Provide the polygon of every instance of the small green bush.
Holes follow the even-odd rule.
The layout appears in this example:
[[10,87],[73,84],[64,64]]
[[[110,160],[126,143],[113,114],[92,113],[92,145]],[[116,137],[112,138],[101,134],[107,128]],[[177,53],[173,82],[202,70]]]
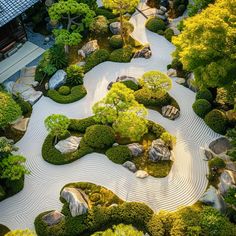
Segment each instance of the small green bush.
[[177,10],[178,16],[184,15],[183,14],[186,9],[186,6],[183,4],[182,4],[178,6]]
[[174,35],[174,33],[173,29],[169,28],[165,30],[164,35],[167,40],[171,42],[171,40]]
[[106,17],[101,15],[100,15],[96,17],[95,18],[91,25],[90,24],[90,29],[93,33],[98,34],[104,34],[108,32],[108,21]]
[[204,118],[208,112],[209,113],[211,111],[212,107],[209,101],[208,101],[204,99],[200,99],[196,100],[193,104],[192,107],[194,111],[199,117]]
[[93,116],[90,117],[82,119],[71,119],[70,125],[69,126],[69,130],[73,131],[82,132],[80,133],[85,133],[86,129],[91,126],[97,124],[98,124],[95,120]]
[[153,18],[148,19],[146,23],[146,28],[151,31],[156,33],[160,30],[161,30],[165,31],[166,27],[165,23],[164,22],[164,21],[159,18],[155,17],[151,17]]
[[201,99],[205,99],[209,101],[210,102],[214,101],[213,100],[213,96],[209,89],[204,88],[204,89],[199,90],[196,94],[196,100]]
[[123,41],[121,35],[114,35],[110,38],[109,42],[111,47],[115,49],[117,49],[122,48],[123,44]]
[[148,127],[148,131],[155,134],[156,136],[156,138],[160,138],[162,134],[166,131],[162,126],[154,122],[149,120],[147,125]]
[[235,198],[236,194],[236,188],[230,188],[227,192],[227,193],[224,199],[226,203],[227,203],[234,206],[235,208],[236,206],[236,196]]
[[63,95],[67,95],[70,94],[70,88],[67,86],[61,86],[58,90],[59,94]]
[[66,82],[68,84],[74,86],[78,85],[82,85],[83,84],[84,70],[83,68],[75,64],[76,65],[70,65],[66,70],[67,75]]
[[84,86],[83,85],[79,85],[71,88],[71,93],[67,95],[63,95],[61,94],[56,90],[49,90],[47,94],[47,96],[51,98],[53,100],[58,103],[65,104],[71,103],[79,100],[84,97],[87,93],[87,92]]
[[9,232],[10,230],[7,226],[0,224],[0,236],[3,236]]
[[204,119],[207,125],[213,130],[217,133],[221,134],[225,134],[226,133],[227,125],[227,119],[225,113],[219,110],[215,109],[214,109],[207,114]]
[[119,49],[114,50],[110,55],[110,61],[117,62],[130,62],[132,58],[133,54],[133,48],[130,46],[126,46],[126,47]]
[[174,58],[171,63],[171,67],[169,67],[177,70],[183,70],[183,64],[176,58]]
[[109,56],[110,56],[109,52],[105,49],[101,49],[97,50],[93,53],[87,57],[86,62],[86,64],[84,66],[84,71],[87,72],[97,65],[105,61],[109,60]]
[[113,162],[118,164],[122,164],[127,161],[131,159],[132,158],[132,154],[128,147],[124,145],[120,145],[111,148],[106,151],[106,156]]
[[214,168],[216,169],[220,169],[225,168],[226,164],[225,163],[222,159],[218,157],[213,157],[215,158],[211,159],[208,163],[210,169]]
[[110,147],[115,141],[115,134],[114,130],[110,127],[105,125],[93,125],[89,127],[86,130],[84,137],[84,139],[88,146],[98,149],[102,149]]
[[14,99],[19,106],[20,106],[22,111],[22,115],[30,114],[32,111],[32,106],[29,102],[25,101],[20,97],[18,97]]
[[96,14],[97,16],[101,15],[106,17],[108,19],[113,19],[117,17],[117,15],[113,14],[112,11],[103,7],[100,7],[96,9]]
[[140,88],[139,87],[137,84],[130,80],[126,80],[128,81],[121,81],[121,83],[122,83],[128,88],[133,89],[131,90],[136,91]]

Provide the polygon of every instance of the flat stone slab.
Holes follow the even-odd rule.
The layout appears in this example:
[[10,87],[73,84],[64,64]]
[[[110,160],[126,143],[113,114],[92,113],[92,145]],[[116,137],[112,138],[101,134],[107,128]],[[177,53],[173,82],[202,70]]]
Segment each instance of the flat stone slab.
[[215,140],[209,144],[209,148],[216,154],[220,154],[226,152],[229,148],[230,150],[231,146],[229,140],[226,138],[222,137],[220,138],[219,138]]
[[82,138],[83,137],[81,137],[72,136],[64,140],[59,141],[55,146],[56,149],[60,151],[60,152],[64,154],[73,152],[77,150],[79,146],[80,142]]
[[12,125],[12,129],[13,128],[19,131],[25,132],[27,130],[28,124],[30,119],[28,118],[24,118],[19,120],[14,124]]
[[43,216],[42,219],[46,224],[50,226],[55,225],[59,223],[64,219],[65,219],[65,216],[61,213],[60,212],[55,210],[56,211],[53,211]]

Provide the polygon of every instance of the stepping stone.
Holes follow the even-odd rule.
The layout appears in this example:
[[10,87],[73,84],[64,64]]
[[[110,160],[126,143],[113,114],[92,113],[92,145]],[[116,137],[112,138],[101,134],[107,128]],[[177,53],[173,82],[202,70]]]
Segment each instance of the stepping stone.
[[167,118],[173,120],[174,120],[179,117],[180,113],[180,111],[176,108],[170,105],[168,105],[163,107],[162,108],[162,115]]

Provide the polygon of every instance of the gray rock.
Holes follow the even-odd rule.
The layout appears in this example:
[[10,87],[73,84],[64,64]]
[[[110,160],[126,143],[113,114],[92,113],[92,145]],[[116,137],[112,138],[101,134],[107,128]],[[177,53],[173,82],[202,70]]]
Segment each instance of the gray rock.
[[222,197],[218,192],[213,186],[210,186],[208,189],[199,200],[200,201],[204,203],[213,207],[223,213],[224,212],[226,207],[224,201]]
[[162,15],[164,15],[166,13],[160,9],[158,9],[157,12],[157,14]]
[[135,173],[136,178],[140,178],[143,179],[149,176],[150,175],[146,172],[147,171],[139,170]]
[[129,76],[124,75],[122,76],[117,77],[116,82],[127,81],[131,81],[138,85],[139,85],[138,80],[136,78]]
[[198,90],[198,88],[195,81],[195,78],[193,73],[190,73],[187,80],[187,84],[188,88],[194,92],[197,92]]
[[153,141],[151,146],[148,152],[149,158],[152,162],[157,162],[161,160],[170,160],[171,158],[171,152],[167,146],[165,144],[163,140],[159,139]]
[[174,69],[170,68],[167,72],[167,75],[170,77],[176,77],[177,75],[177,71]]
[[49,88],[49,84],[47,83],[49,82],[45,83],[45,90],[48,90]]
[[167,19],[166,15],[162,15],[158,14],[156,16],[164,21],[168,20]]
[[141,152],[142,154],[144,150],[143,146],[138,143],[131,143],[133,144],[129,144],[127,145],[129,149],[132,153],[132,156],[136,156],[135,157],[141,154]]
[[145,47],[135,53],[133,57],[136,58],[143,58],[148,59],[152,56],[152,52],[150,48],[150,46],[145,46]]
[[167,12],[167,8],[163,6],[160,6],[160,10],[164,12]]
[[112,86],[115,82],[110,82],[107,87],[107,90],[110,90]]
[[132,172],[136,172],[137,170],[137,169],[134,163],[130,161],[125,161],[127,162],[123,163],[123,167],[124,167],[131,171]]
[[181,85],[185,84],[186,80],[183,78],[177,78],[176,80],[176,84],[177,83]]
[[162,108],[162,115],[167,118],[171,120],[174,120],[179,117],[180,113],[180,111],[176,108],[170,105],[168,105],[163,107]]
[[86,57],[95,51],[99,49],[99,46],[97,40],[94,40],[90,41],[83,46],[78,52],[78,55],[80,55],[84,58]]
[[70,210],[72,217],[73,217],[87,213],[87,212],[89,208],[89,203],[87,195],[81,190],[74,188],[67,187],[63,189],[61,193],[61,197],[65,199],[69,205]]
[[209,144],[209,148],[216,154],[221,154],[225,152],[231,148],[231,146],[229,140],[226,138],[223,137],[219,138],[215,140]]
[[204,152],[205,155],[207,160],[211,160],[214,156],[210,150],[205,149]]
[[49,88],[50,90],[54,90],[63,85],[66,83],[66,72],[63,70],[59,70],[50,78],[49,83]]
[[220,184],[219,182],[218,188],[221,194],[224,195],[229,189],[230,188],[236,188],[235,183],[236,185],[236,173],[232,171],[226,170],[224,170],[221,174],[219,180],[220,180]]
[[65,216],[61,213],[60,212],[55,210],[56,211],[53,211],[43,216],[42,219],[48,226],[50,226],[58,224],[63,220],[65,219]]
[[180,34],[180,31],[178,30],[179,29],[173,26],[170,26],[172,27],[168,27],[173,30],[175,36]]
[[13,88],[15,84],[15,82],[11,81],[8,82],[3,84],[4,87],[7,92],[12,93],[13,92]]
[[12,125],[12,129],[13,127],[14,129],[19,131],[24,132],[27,130],[28,124],[30,119],[28,118],[21,118],[21,119],[16,122],[16,123]]
[[112,146],[115,147],[120,145],[118,143],[114,143]]
[[110,31],[113,33],[111,34],[117,35],[121,33],[121,29],[120,22],[114,22],[109,25]]
[[64,140],[59,141],[55,146],[56,149],[60,151],[60,152],[64,154],[73,152],[77,150],[79,146],[80,142],[82,138],[83,137],[70,136],[70,137]]

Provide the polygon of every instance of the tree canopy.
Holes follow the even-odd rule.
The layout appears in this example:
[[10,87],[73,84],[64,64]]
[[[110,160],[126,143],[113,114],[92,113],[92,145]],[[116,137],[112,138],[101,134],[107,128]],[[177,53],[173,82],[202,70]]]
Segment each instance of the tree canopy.
[[179,59],[183,63],[184,69],[194,72],[198,85],[209,87],[223,87],[227,85],[229,86],[235,81],[236,67],[236,43],[235,45],[236,37],[236,29],[235,25],[236,19],[236,1],[232,0],[217,0],[215,4],[210,5],[204,10],[201,13],[189,18],[184,21],[184,29],[181,34],[172,40],[176,47],[176,50],[173,55]]

